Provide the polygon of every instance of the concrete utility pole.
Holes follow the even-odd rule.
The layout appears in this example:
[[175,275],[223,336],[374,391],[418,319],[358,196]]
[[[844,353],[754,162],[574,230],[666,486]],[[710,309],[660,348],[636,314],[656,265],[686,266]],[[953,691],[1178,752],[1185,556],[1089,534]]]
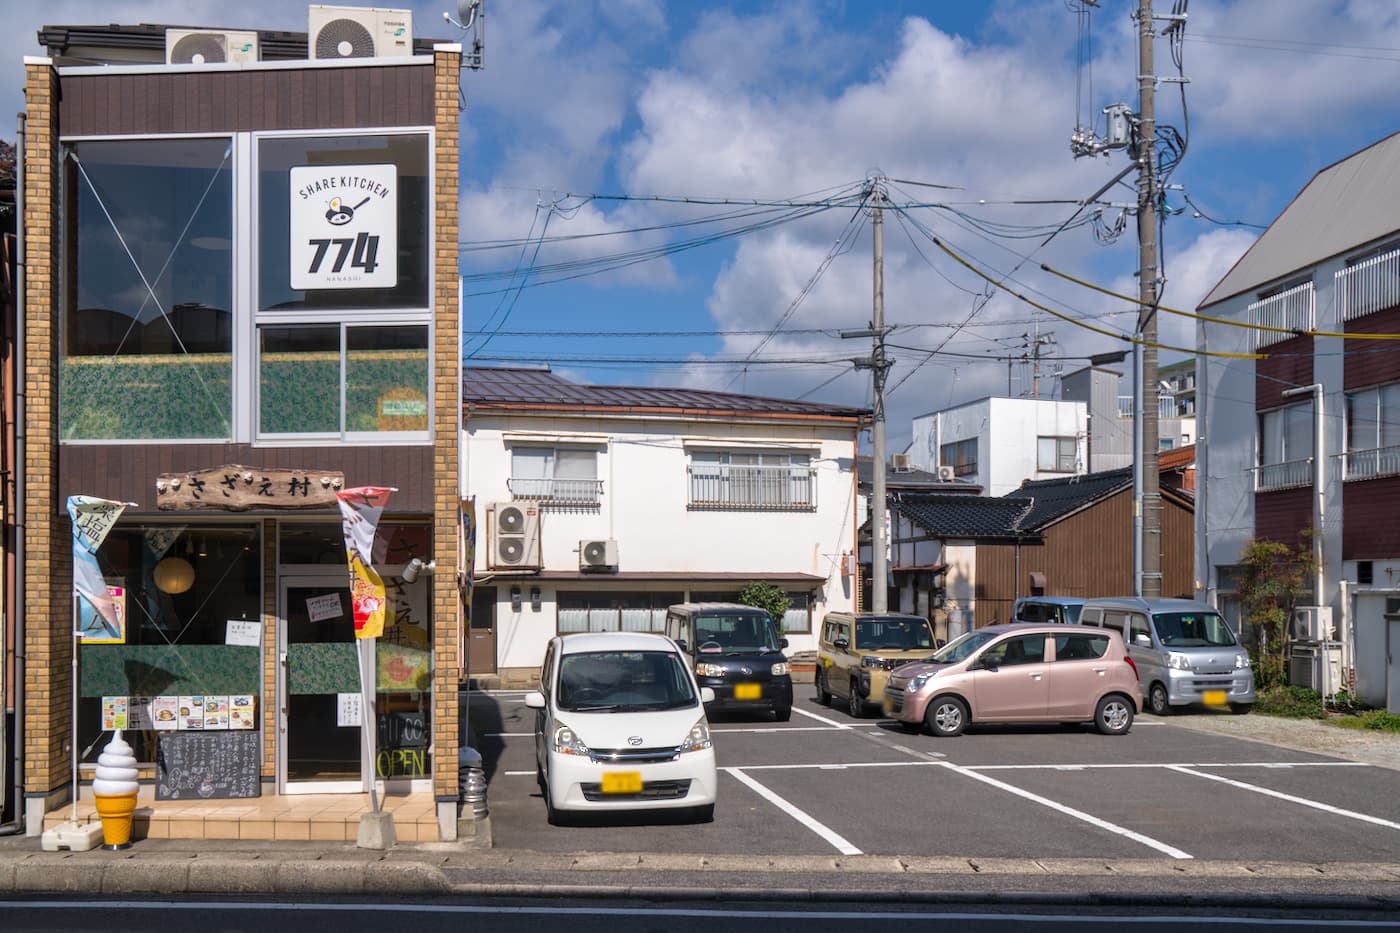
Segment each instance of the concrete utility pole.
[[1141,555],[1140,595],[1148,599],[1162,596],[1161,553],[1161,510],[1158,427],[1158,393],[1157,306],[1159,299],[1156,196],[1157,192],[1155,148],[1155,84],[1153,52],[1155,33],[1151,0],[1139,0],[1138,14],[1139,47],[1138,214],[1140,310],[1137,323],[1141,368],[1137,394],[1140,406],[1140,446],[1136,463],[1141,482],[1135,482],[1135,490],[1141,489],[1138,509],[1142,532],[1134,547]]

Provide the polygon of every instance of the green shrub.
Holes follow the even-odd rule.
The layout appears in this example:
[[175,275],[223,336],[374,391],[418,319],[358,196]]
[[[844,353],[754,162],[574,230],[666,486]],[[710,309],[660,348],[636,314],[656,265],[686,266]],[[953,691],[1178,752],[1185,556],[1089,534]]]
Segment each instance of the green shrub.
[[745,586],[738,596],[738,603],[766,610],[781,634],[785,614],[791,606],[791,599],[781,588],[763,581],[754,581]]
[[1317,691],[1298,686],[1272,686],[1260,690],[1254,708],[1256,712],[1292,718],[1301,718],[1322,719],[1326,717],[1326,712],[1322,697]]
[[1400,715],[1384,710],[1373,710],[1360,714],[1360,717],[1363,721],[1366,729],[1388,732],[1400,732]]

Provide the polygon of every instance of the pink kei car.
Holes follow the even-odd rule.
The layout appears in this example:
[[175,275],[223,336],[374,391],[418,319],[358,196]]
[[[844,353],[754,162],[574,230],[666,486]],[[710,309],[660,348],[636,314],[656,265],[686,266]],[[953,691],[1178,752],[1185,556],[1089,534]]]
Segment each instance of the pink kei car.
[[958,736],[969,724],[999,722],[1059,722],[1070,724],[1092,721],[1101,734],[1126,735],[1143,703],[1136,672],[1119,633],[1107,629],[1065,624],[1031,625],[1020,623],[984,627],[961,636],[923,661],[904,664],[891,673],[884,695],[886,713],[899,721],[907,731],[918,732],[926,725],[935,736]]

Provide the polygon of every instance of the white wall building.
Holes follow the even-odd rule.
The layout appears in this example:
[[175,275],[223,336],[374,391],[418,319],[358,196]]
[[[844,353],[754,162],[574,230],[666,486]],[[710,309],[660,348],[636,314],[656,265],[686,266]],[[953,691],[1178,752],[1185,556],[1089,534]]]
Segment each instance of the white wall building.
[[857,522],[855,461],[858,432],[869,416],[864,410],[698,390],[579,386],[543,369],[466,369],[461,489],[474,500],[477,523],[471,670],[517,683],[537,670],[550,636],[570,631],[661,630],[666,606],[691,599],[733,599],[748,582],[765,581],[785,589],[794,603],[783,623],[790,653],[814,650],[817,627],[828,609],[852,609]]
[[909,451],[913,464],[937,474],[940,467],[950,467],[954,477],[981,485],[985,496],[1001,496],[1019,487],[1023,481],[1087,472],[1087,406],[1084,402],[989,397],[946,410],[918,416],[913,419],[913,438]]

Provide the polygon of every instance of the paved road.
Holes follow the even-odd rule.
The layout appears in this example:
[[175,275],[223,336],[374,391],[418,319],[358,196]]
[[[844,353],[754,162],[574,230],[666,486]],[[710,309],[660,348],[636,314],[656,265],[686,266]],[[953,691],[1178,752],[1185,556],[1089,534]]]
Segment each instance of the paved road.
[[475,696],[471,715],[490,770],[490,800],[495,848],[550,853],[705,853],[717,856],[891,856],[907,859],[1140,859],[1387,863],[1400,851],[1400,772],[1355,761],[1199,731],[1165,720],[1142,717],[1127,737],[1103,737],[1086,727],[983,727],[953,740],[906,734],[889,721],[853,718],[800,694],[790,723],[770,723],[718,717],[712,724],[722,776],[714,823],[697,825],[682,817],[648,815],[593,820],[576,827],[549,827],[534,778],[532,720],[518,691]]

